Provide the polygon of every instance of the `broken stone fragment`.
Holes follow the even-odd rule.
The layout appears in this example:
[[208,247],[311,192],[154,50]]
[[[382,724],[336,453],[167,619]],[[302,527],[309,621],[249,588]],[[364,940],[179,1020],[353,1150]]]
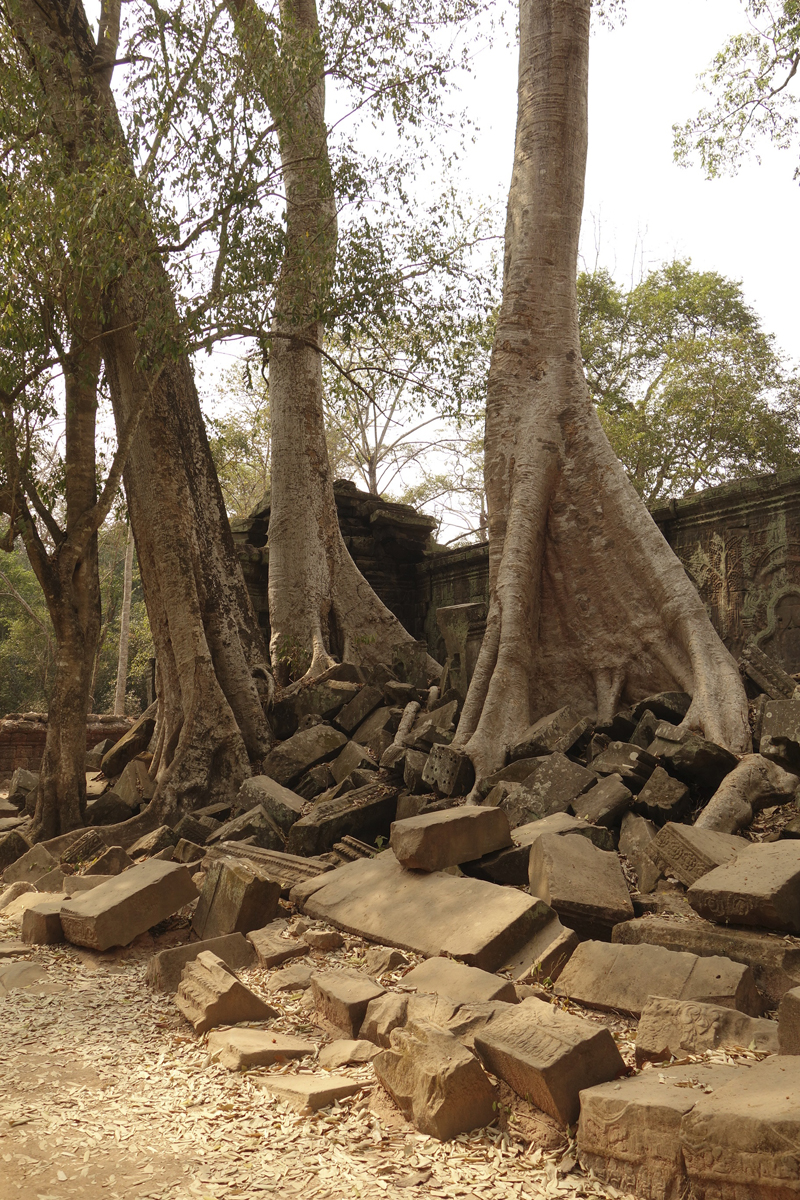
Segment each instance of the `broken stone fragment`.
[[254,929],[261,929],[276,916],[280,895],[280,884],[252,863],[223,859],[211,863],[207,871],[192,922],[193,930],[201,940],[237,932],[245,934]]
[[153,955],[148,964],[146,980],[155,991],[171,994],[177,991],[184,967],[197,958],[200,953],[208,951],[214,954],[233,970],[249,966],[254,958],[253,948],[240,932],[165,949]]
[[182,841],[190,842],[202,847],[207,841],[208,837],[220,827],[221,823],[210,818],[199,819],[190,813],[185,813],[177,823],[174,830],[176,841],[176,847]]
[[661,722],[656,731],[656,736],[649,748],[650,754],[658,757],[670,773],[688,785],[700,795],[710,796],[717,790],[725,776],[736,767],[738,760],[730,751],[695,734],[680,729],[668,722]]
[[354,771],[361,768],[377,770],[378,763],[365,748],[354,741],[349,741],[331,764],[331,771],[335,782],[340,783]]
[[365,973],[373,977],[378,978],[390,972],[395,971],[404,966],[408,965],[408,959],[403,953],[395,949],[380,946],[366,952],[364,964]]
[[35,885],[37,880],[57,867],[59,863],[41,844],[37,844],[25,852],[4,870],[3,881],[7,886],[17,882],[27,882]]
[[308,947],[315,951],[325,952],[335,950],[344,946],[345,940],[341,934],[332,930],[310,929],[303,934],[303,938]]
[[[425,782],[423,776],[428,754],[409,748],[404,751],[403,762],[403,784],[413,794],[423,794],[429,791],[429,786]],[[399,769],[399,764],[396,769]]]
[[252,840],[252,844],[264,849],[273,850],[284,850],[285,839],[280,829],[262,806],[258,804],[248,811],[230,819],[208,837],[207,844],[211,846],[217,846],[229,841]]
[[376,1076],[393,1098],[404,1115],[421,1132],[442,1141],[491,1123],[495,1116],[495,1090],[475,1057],[451,1034],[433,1025],[418,1022],[406,1029],[392,1031],[390,1048],[379,1053],[373,1061]]
[[784,803],[796,793],[798,782],[797,775],[784,769],[779,765],[758,754],[745,756],[734,770],[728,774],[695,821],[695,827],[732,834],[750,824],[755,811],[770,805]]
[[475,781],[474,767],[470,758],[464,751],[441,744],[437,744],[432,747],[424,769],[422,778],[426,784],[435,786],[443,796],[465,795],[469,793]]
[[318,1057],[319,1065],[327,1070],[334,1070],[345,1065],[359,1065],[371,1061],[380,1052],[378,1047],[367,1040],[359,1039],[340,1039],[334,1041],[320,1050]]
[[114,793],[133,811],[137,811],[141,805],[145,804],[154,796],[156,784],[150,777],[148,772],[149,764],[141,759],[135,758],[125,766],[119,778],[114,785]]
[[583,937],[597,937],[609,940],[614,925],[634,917],[634,911],[618,856],[598,849],[585,838],[572,835],[564,837],[551,834],[537,839],[531,847],[529,869],[530,894],[540,897],[553,908],[564,923]]
[[155,728],[157,702],[153,702],[131,727],[102,757],[101,766],[104,775],[110,779],[120,775],[126,765],[139,754],[147,750]]
[[787,699],[785,700],[769,700],[763,710],[759,751],[762,756],[773,761],[789,771],[800,772],[800,699]]
[[528,998],[493,1020],[475,1038],[476,1050],[487,1069],[507,1083],[517,1093],[564,1125],[572,1124],[579,1115],[579,1094],[581,1090],[615,1078],[625,1072],[625,1065],[608,1029],[590,1021],[573,1015],[537,999]]
[[409,996],[391,992],[386,992],[369,1002],[359,1033],[360,1039],[365,1039],[381,1047],[388,1047],[390,1043],[390,1035],[393,1029],[406,1025]]
[[301,856],[312,856],[326,853],[347,834],[368,842],[372,841],[378,836],[386,836],[396,811],[397,789],[382,783],[367,785],[328,800],[319,798],[308,814],[296,822],[290,830],[286,846],[289,853]]
[[547,756],[531,760],[532,768],[522,782],[521,788],[513,789],[500,803],[500,807],[507,813],[512,828],[558,812],[566,812],[582,801],[583,795],[598,784],[595,774],[559,753],[554,753]]
[[252,945],[261,965],[271,969],[295,957],[301,957],[308,952],[308,946],[306,942],[294,938],[282,937],[281,934],[289,922],[283,920],[273,922],[265,927],[249,931],[246,938]]
[[345,735],[327,725],[318,725],[297,733],[273,749],[262,762],[262,772],[288,788],[310,768],[320,763],[329,761],[337,755],[348,741]]
[[383,698],[382,690],[374,685],[365,685],[345,704],[333,720],[334,726],[350,737],[363,724],[373,711],[381,705]]
[[269,991],[303,991],[311,987],[311,980],[316,968],[309,964],[294,963],[290,966],[274,972],[268,980],[267,987]]
[[691,802],[691,798],[688,786],[672,776],[662,767],[657,767],[634,801],[633,806],[635,812],[652,820],[658,825],[663,825],[666,821],[678,821],[688,812]]
[[657,832],[655,824],[647,819],[632,812],[627,812],[623,819],[620,832],[619,851],[624,854],[636,874],[640,893],[651,893],[662,876],[661,870],[655,863],[649,851]]
[[778,1024],[779,1054],[784,1055],[800,1055],[800,986],[785,992],[781,1000],[778,1010]]
[[129,867],[133,865],[133,860],[121,846],[112,846],[105,850],[83,873],[88,876],[95,875],[112,876],[120,874]]
[[393,742],[395,732],[399,723],[400,715],[397,709],[386,707],[380,707],[361,723],[352,735],[352,740],[365,747],[376,761],[380,761],[382,756]]
[[67,941],[101,951],[111,947],[127,945],[139,935],[173,914],[198,896],[198,892],[186,867],[151,859],[128,869],[122,874],[77,897],[72,897],[63,905],[61,921]]
[[591,824],[610,828],[619,824],[631,805],[632,793],[625,785],[620,775],[613,773],[604,778],[594,787],[573,802],[573,806],[576,816]]
[[[558,749],[565,753],[584,731],[583,717],[572,706],[567,705],[541,718],[528,728],[519,740],[511,749],[509,755],[510,761],[550,754]],[[558,744],[564,740],[569,740],[571,734],[573,739],[566,747]]]
[[673,875],[688,888],[699,879],[722,864],[732,861],[739,854],[748,850],[751,844],[742,839],[730,834],[669,822],[659,831],[650,846],[649,852],[656,866],[666,875]]
[[258,775],[244,781],[236,797],[234,808],[236,814],[250,811],[257,806],[261,806],[283,832],[287,833],[296,820],[301,817],[306,803],[303,798],[266,775]]
[[601,826],[590,825],[585,821],[566,813],[556,812],[540,819],[518,826],[510,831],[512,846],[465,865],[465,873],[497,882],[519,886],[528,884],[530,847],[539,837],[549,833],[558,834],[577,834],[588,838],[594,845],[603,850],[614,851],[615,845],[611,831]]
[[272,1074],[261,1076],[253,1076],[253,1083],[279,1100],[286,1103],[296,1111],[303,1113],[316,1111],[333,1103],[354,1095],[361,1090],[364,1084],[346,1077],[327,1074],[313,1075],[293,1075]]
[[174,848],[167,848],[172,850],[171,861],[175,861],[183,864],[196,863],[203,859],[205,855],[204,847],[185,838],[181,838]]
[[785,672],[777,661],[766,654],[752,642],[741,651],[740,667],[762,693],[766,693],[766,697],[773,700],[792,699],[797,687],[795,680]]
[[619,775],[628,789],[634,794],[638,794],[649,779],[657,765],[651,753],[627,742],[613,740],[606,749],[592,759],[591,765],[592,771],[602,776]]
[[651,996],[643,1007],[636,1035],[636,1062],[639,1067],[645,1062],[659,1062],[719,1048],[751,1049],[770,1054],[778,1052],[778,1022],[749,1016],[730,1008],[715,1004]]
[[13,903],[21,896],[27,893],[37,891],[32,883],[21,880],[12,884],[0,893],[0,912],[8,910]]
[[305,1057],[314,1053],[316,1048],[314,1044],[285,1034],[266,1030],[244,1028],[236,1029],[215,1030],[208,1035],[208,1048],[213,1059],[232,1070],[244,1070],[257,1066],[267,1066]]
[[706,874],[689,888],[686,898],[700,916],[716,922],[758,927],[800,934],[800,853],[792,841],[780,842],[751,844],[747,850],[731,861]]
[[314,973],[311,977],[312,992],[316,1009],[325,1019],[352,1038],[357,1036],[364,1020],[369,1003],[383,994],[384,989],[361,972],[328,971]]
[[589,1007],[639,1016],[651,995],[683,1000],[697,1000],[736,1009],[751,1016],[760,1015],[763,1005],[750,968],[723,957],[701,957],[649,945],[627,945],[588,941],[578,946],[554,986],[556,994],[566,996]]
[[673,723],[677,725],[685,718],[691,704],[691,696],[684,692],[663,692],[645,698],[634,705],[631,713],[633,720],[638,722],[647,710],[651,711],[659,722],[663,721]]
[[269,1019],[280,1014],[244,985],[222,959],[212,952],[202,951],[196,958],[185,965],[175,997],[175,1005],[199,1035],[218,1025],[232,1025],[239,1022]]
[[554,915],[532,938],[504,963],[501,969],[510,974],[516,983],[532,983],[536,984],[556,981],[579,943],[578,935],[572,930],[564,927],[558,917]]
[[467,805],[393,822],[391,828],[390,845],[398,861],[406,868],[431,872],[476,859],[511,845],[509,822],[505,813],[499,809]]
[[168,847],[176,845],[179,839],[175,832],[168,826],[162,825],[134,842],[128,851],[130,857],[134,859],[142,855],[152,856]]
[[432,993],[447,997],[458,1003],[473,1003],[497,1000],[515,1003],[517,998],[513,983],[494,974],[446,958],[438,957],[428,959],[414,968],[403,977],[402,984],[404,988],[413,988],[419,992]]
[[65,940],[60,917],[63,904],[69,897],[63,892],[43,899],[38,903],[28,907],[22,916],[21,935],[23,941],[30,944],[48,945],[61,943]]

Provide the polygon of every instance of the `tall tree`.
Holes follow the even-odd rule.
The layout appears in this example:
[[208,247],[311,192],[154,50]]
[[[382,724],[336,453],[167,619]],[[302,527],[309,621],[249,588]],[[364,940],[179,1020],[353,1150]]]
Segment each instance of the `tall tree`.
[[508,749],[534,719],[570,701],[602,720],[610,718],[622,699],[631,700],[663,688],[683,688],[694,697],[685,723],[737,752],[750,746],[747,703],[736,665],[714,631],[698,595],[652,520],[608,443],[589,396],[581,360],[576,281],[586,159],[590,0],[520,0],[519,116],[507,216],[503,295],[490,366],[485,438],[485,463],[490,559],[490,605],[486,631],[455,741],[471,756],[480,777],[502,764]]

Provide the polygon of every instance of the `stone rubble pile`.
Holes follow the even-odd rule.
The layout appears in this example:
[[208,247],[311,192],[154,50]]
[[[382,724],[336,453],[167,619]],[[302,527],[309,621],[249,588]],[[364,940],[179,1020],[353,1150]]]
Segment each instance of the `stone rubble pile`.
[[[230,802],[201,807],[125,846],[105,842],[102,829],[146,805],[154,789],[148,773],[154,714],[150,709],[121,740],[98,751],[86,832],[32,848],[24,839],[25,820],[3,817],[0,830],[1,914],[19,922],[23,944],[66,941],[101,952],[128,945],[147,930],[177,921],[185,940],[153,955],[147,981],[169,995],[217,1060],[232,1070],[284,1069],[259,1076],[259,1086],[303,1112],[355,1095],[361,1085],[329,1072],[365,1063],[405,1117],[422,1132],[443,1140],[495,1121],[501,1086],[566,1130],[576,1128],[578,1161],[603,1181],[651,1200],[800,1197],[800,843],[796,794],[800,773],[800,702],[791,679],[753,650],[743,662],[752,699],[755,752],[740,759],[684,727],[691,697],[680,692],[651,696],[600,724],[568,705],[532,724],[491,777],[476,780],[470,760],[452,742],[462,698],[428,684],[423,647],[405,647],[392,669],[339,665],[314,681],[286,688],[272,710],[280,740]],[[238,977],[255,962],[268,973],[267,993],[303,993],[309,1020],[333,1040],[324,1050],[271,1027],[277,1011]],[[36,777],[16,772],[9,798],[19,815]],[[621,1017],[636,1026],[635,1046],[625,1059],[612,1030]],[[374,945],[356,968],[339,959],[353,939]]]

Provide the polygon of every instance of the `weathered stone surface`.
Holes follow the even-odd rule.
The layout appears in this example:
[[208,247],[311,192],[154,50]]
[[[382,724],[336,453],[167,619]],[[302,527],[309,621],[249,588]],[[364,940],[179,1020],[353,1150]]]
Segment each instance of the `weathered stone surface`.
[[250,965],[254,958],[254,951],[249,941],[240,933],[232,933],[227,935],[165,949],[153,955],[148,964],[146,980],[155,991],[171,994],[177,991],[184,967],[201,953],[208,950],[234,971]]
[[736,768],[727,775],[720,786],[695,820],[696,827],[732,834],[749,826],[756,811],[771,805],[782,804],[795,795],[798,785],[798,775],[786,770],[778,764],[758,754],[750,754],[743,757]]
[[232,818],[208,837],[207,846],[220,846],[225,843],[252,839],[254,845],[267,850],[284,850],[285,839],[280,829],[261,805],[256,805],[249,811]]
[[304,991],[311,987],[311,981],[316,969],[311,964],[295,963],[275,972],[270,976],[267,985],[269,991]]
[[659,831],[650,847],[650,853],[654,862],[664,874],[673,875],[687,887],[717,867],[734,859],[738,854],[748,850],[751,844],[736,836],[711,830],[669,822]]
[[534,759],[531,771],[522,782],[522,788],[513,790],[499,805],[508,815],[512,828],[550,814],[569,811],[585,792],[597,785],[597,776],[558,752],[542,758]]
[[414,968],[404,976],[402,983],[404,988],[414,988],[419,992],[440,994],[460,1003],[473,1003],[497,1000],[515,1003],[517,998],[513,983],[496,975],[446,958],[438,957],[428,959]]
[[297,938],[280,936],[289,924],[286,920],[274,921],[265,927],[249,931],[246,938],[252,945],[261,965],[270,969],[280,965],[292,958],[304,956],[308,951],[307,943]]
[[64,877],[63,890],[71,897],[78,894],[89,891],[115,878],[114,876],[90,875],[73,875]]
[[475,1039],[476,1050],[488,1070],[509,1084],[514,1091],[564,1125],[573,1123],[579,1116],[579,1090],[617,1077],[625,1071],[625,1066],[609,1030],[585,1019],[574,1016],[538,999],[529,998],[493,1019]]
[[580,941],[575,931],[564,927],[558,917],[554,916],[523,946],[502,965],[502,970],[510,973],[516,983],[542,983],[546,980],[556,981]]
[[308,914],[375,941],[432,956],[443,954],[492,971],[525,943],[551,915],[549,907],[539,899],[486,882],[439,873],[411,873],[404,870],[389,849],[373,859],[351,863],[317,880],[321,885],[304,903]]
[[101,827],[107,825],[115,824],[129,819],[133,814],[134,810],[121,799],[114,790],[109,790],[96,799],[87,802],[86,811],[86,821],[88,825]]
[[330,850],[336,842],[348,834],[368,842],[380,835],[387,836],[396,811],[397,789],[384,784],[370,784],[329,800],[318,800],[311,811],[292,826],[286,845],[288,852],[297,855],[318,855]]
[[25,796],[32,791],[38,786],[39,777],[39,773],[30,771],[25,768],[19,767],[13,773],[9,786],[9,796]]
[[681,1121],[707,1091],[741,1078],[748,1068],[698,1062],[689,1066],[667,1067],[658,1072],[646,1072],[629,1079],[588,1088],[581,1093],[581,1108],[577,1139],[579,1157],[584,1170],[593,1172],[602,1181],[644,1200],[685,1200],[688,1190],[680,1138]]
[[382,1047],[388,1047],[390,1043],[390,1036],[393,1029],[402,1027],[406,1024],[409,996],[391,992],[386,992],[369,1003],[358,1036]]
[[126,764],[148,748],[155,726],[157,702],[153,702],[130,728],[103,756],[101,763],[103,774],[108,778],[113,778],[122,772]]
[[659,758],[670,773],[703,795],[712,795],[720,785],[724,777],[737,766],[738,759],[728,750],[693,733],[681,731],[675,726],[667,722],[661,722],[657,729],[655,738],[648,751]]
[[572,741],[577,740],[584,728],[583,716],[572,705],[567,705],[541,718],[531,726],[511,749],[509,755],[510,761],[547,755],[557,750],[565,751],[569,746],[564,747],[561,742],[573,735]]
[[36,890],[33,885],[28,884],[25,893],[18,893],[14,899],[8,902],[3,910],[3,916],[9,921],[20,923],[27,908],[43,901],[53,899],[53,894],[44,896]]
[[349,741],[331,764],[331,771],[335,782],[340,783],[349,776],[352,772],[361,768],[377,770],[378,764],[371,754],[361,745],[353,741]]
[[310,768],[322,762],[330,761],[339,753],[347,741],[345,735],[327,725],[318,725],[297,733],[271,751],[263,761],[262,772],[287,787],[297,780]]
[[491,1123],[494,1118],[495,1090],[476,1058],[463,1047],[453,1035],[431,1024],[417,1022],[406,1029],[396,1029],[391,1033],[390,1048],[379,1053],[373,1061],[376,1076],[393,1098],[405,1116],[423,1133],[444,1141],[459,1134]]
[[314,1053],[316,1048],[314,1044],[282,1033],[248,1028],[215,1030],[209,1034],[207,1041],[209,1052],[213,1059],[232,1070],[245,1070],[251,1067],[271,1065],[305,1057]]
[[755,1016],[762,1012],[762,1004],[751,970],[744,965],[722,957],[703,958],[650,945],[627,945],[588,941],[577,947],[555,985],[555,991],[589,1007],[638,1015],[650,996],[702,1001],[717,1004]]
[[716,1004],[651,996],[642,1009],[636,1036],[636,1063],[640,1066],[645,1062],[662,1062],[672,1057],[679,1058],[717,1048],[749,1048],[769,1054],[778,1052],[778,1022],[746,1015],[733,1009]]
[[206,857],[210,860],[220,857],[231,858],[254,864],[280,883],[283,897],[287,895],[294,886],[305,881],[312,881],[332,869],[330,862],[316,857],[303,857],[234,841],[235,842],[221,842],[218,846],[207,848]]
[[800,1055],[800,987],[785,992],[781,1000],[778,1011],[778,1023],[779,1053],[783,1055]]
[[250,930],[262,928],[276,916],[280,894],[280,884],[253,864],[231,860],[219,860],[211,863],[207,871],[191,926],[200,939],[217,937],[236,932],[246,935]]
[[192,842],[185,838],[181,838],[174,848],[170,847],[168,848],[172,853],[170,861],[174,861],[185,864],[195,863],[205,857],[205,850],[203,846]]
[[501,883],[524,886],[528,883],[530,847],[537,838],[547,833],[580,833],[597,844],[599,839],[602,849],[613,850],[613,838],[607,829],[590,826],[584,821],[567,813],[554,813],[549,816],[518,826],[511,830],[511,846],[464,866],[467,873]]
[[633,798],[631,792],[618,774],[612,773],[604,778],[594,787],[573,802],[575,814],[590,824],[608,827],[618,826],[630,807]]
[[387,947],[377,947],[366,952],[364,963],[364,969],[367,974],[377,979],[390,972],[395,971],[404,966],[408,965],[408,959],[401,951]]
[[278,1013],[246,987],[220,957],[210,951],[202,951],[196,958],[185,965],[175,997],[175,1003],[181,1013],[193,1026],[196,1033],[201,1034],[218,1025],[228,1025],[246,1021],[262,1020],[276,1017]]
[[634,811],[660,825],[668,821],[680,820],[690,808],[691,799],[688,785],[671,776],[663,767],[657,767],[652,774],[633,802]]
[[612,741],[606,749],[592,759],[591,770],[602,776],[615,774],[619,775],[628,789],[635,794],[639,793],[651,776],[657,765],[652,755],[639,747],[623,741]]
[[538,839],[533,843],[530,854],[529,879],[531,893],[550,904],[563,922],[583,937],[599,937],[610,939],[613,926],[634,916],[633,908],[617,854],[599,850],[585,838],[573,836],[562,837],[550,834]]
[[96,875],[111,876],[120,874],[129,867],[133,865],[133,860],[121,846],[111,846],[98,857],[84,872],[87,876]]
[[60,918],[62,905],[67,899],[66,893],[60,893],[28,907],[22,917],[21,930],[22,940],[27,943],[44,945],[61,943],[65,940]]
[[35,886],[37,891],[43,893],[52,893],[66,891],[65,884],[66,880],[70,878],[60,867],[56,867],[38,879]]
[[646,711],[651,711],[659,721],[671,722],[677,725],[683,720],[687,713],[691,704],[691,696],[685,692],[663,692],[644,698],[632,707],[632,718],[638,722]]
[[57,867],[59,863],[40,843],[25,852],[9,866],[4,870],[3,881],[7,886],[17,882],[27,882],[35,885],[37,880]]
[[792,771],[800,771],[800,699],[790,699],[774,700],[770,699],[764,708],[762,716],[761,734],[759,749],[761,755]]
[[773,1056],[750,1067],[708,1095],[702,1095],[692,1110],[683,1117],[680,1129],[681,1144],[691,1195],[700,1200],[786,1200],[800,1194],[800,1171],[798,1167],[798,1147],[800,1143],[800,1057]]
[[706,874],[688,889],[687,898],[694,909],[704,918],[722,923],[759,927],[800,934],[800,852],[790,840],[773,843],[751,844],[747,851],[728,863]]
[[312,993],[317,1011],[335,1026],[353,1039],[357,1036],[364,1020],[369,1003],[383,994],[384,989],[363,973],[352,971],[327,971],[314,973],[311,978]]
[[351,737],[357,729],[362,726],[371,713],[381,705],[383,698],[382,690],[374,685],[365,685],[342,708],[334,719],[334,726]]
[[308,770],[294,786],[295,794],[305,801],[311,801],[336,785],[329,764],[324,762]]
[[744,668],[745,673],[768,698],[773,700],[792,699],[797,686],[795,680],[785,671],[775,659],[764,653],[756,644],[752,643],[742,649],[739,666]]
[[627,812],[623,818],[620,832],[619,851],[626,857],[636,874],[640,893],[651,893],[662,875],[661,870],[657,867],[650,854],[649,849],[656,835],[657,830],[655,824],[647,819],[632,812]]
[[499,809],[465,805],[396,822],[391,825],[390,845],[398,861],[408,869],[435,871],[469,861],[511,845],[509,822],[505,813]]
[[14,939],[0,940],[0,960],[12,957],[30,954],[30,947],[20,940]]
[[254,1084],[299,1112],[313,1112],[357,1093],[364,1085],[347,1077],[327,1074],[313,1075],[290,1075],[273,1074],[253,1077]]
[[137,811],[141,805],[146,804],[151,799],[155,792],[155,782],[149,777],[148,764],[141,759],[135,758],[124,767],[119,779],[114,783],[114,791],[125,804],[133,811]]
[[17,881],[4,889],[0,895],[0,912],[8,910],[13,903],[22,895],[27,893],[36,891],[33,884],[26,881]]
[[429,785],[435,785],[440,793],[446,796],[469,794],[475,780],[474,768],[468,755],[462,750],[443,745],[433,745],[422,775],[423,781]]
[[67,941],[99,950],[130,943],[137,936],[174,913],[198,896],[198,892],[186,867],[152,859],[131,868],[113,879],[76,898],[71,897],[62,909],[62,925]]
[[334,1041],[320,1050],[318,1057],[319,1065],[327,1070],[334,1070],[340,1067],[353,1064],[357,1065],[372,1061],[379,1052],[379,1048],[369,1041],[361,1039],[340,1039]]
[[754,930],[722,927],[703,920],[675,920],[658,917],[645,917],[626,922],[615,927],[612,936],[613,943],[630,944],[649,944],[702,956],[722,956],[751,967],[759,991],[775,1007],[786,990],[800,985],[800,941]]
[[315,929],[309,929],[303,933],[303,939],[310,949],[322,952],[326,952],[338,949],[345,945],[345,938],[338,932],[333,930]]
[[306,802],[294,792],[283,786],[267,775],[258,775],[245,780],[237,795],[234,808],[237,813],[247,812],[260,805],[280,829],[287,833],[296,820],[302,816]]
[[0,1000],[12,991],[33,988],[44,983],[47,977],[45,972],[35,963],[16,962],[0,965]]
[[380,707],[361,723],[352,735],[352,740],[367,748],[377,762],[393,742],[393,735],[399,720],[399,716],[395,710],[387,707]]
[[130,846],[128,851],[130,858],[135,859],[142,855],[152,856],[170,846],[175,846],[179,839],[175,832],[168,826],[162,825],[139,839]]
[[[427,753],[409,748],[404,751],[403,762],[403,781],[405,788],[414,794],[424,794],[429,792],[429,786],[424,780],[423,775],[427,760]],[[399,763],[395,769],[399,771]]]

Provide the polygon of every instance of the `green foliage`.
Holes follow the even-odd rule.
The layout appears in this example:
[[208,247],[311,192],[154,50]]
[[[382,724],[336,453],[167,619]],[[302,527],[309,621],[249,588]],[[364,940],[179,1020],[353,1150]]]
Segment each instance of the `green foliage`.
[[[677,162],[688,163],[696,152],[706,173],[711,178],[735,167],[763,138],[780,148],[791,148],[797,141],[800,100],[800,0],[746,0],[745,8],[749,18],[747,30],[729,38],[702,77],[704,89],[712,98],[712,104],[684,125],[674,127],[674,146]],[[795,178],[800,178],[799,165],[795,171]]]
[[797,466],[800,443],[797,408],[798,381],[788,377],[770,336],[762,331],[757,315],[745,304],[740,285],[714,272],[694,272],[689,261],[675,261],[647,274],[640,283],[624,291],[605,270],[579,276],[578,291],[582,350],[590,391],[610,440],[638,491],[649,504],[735,478]]
[[[270,474],[270,411],[267,381],[261,373],[256,373],[252,362],[244,361],[222,374],[219,390],[206,394],[206,405],[211,411],[205,418],[212,453],[228,513],[231,517],[245,517],[260,502],[269,488]],[[212,415],[216,409],[221,415]]]

